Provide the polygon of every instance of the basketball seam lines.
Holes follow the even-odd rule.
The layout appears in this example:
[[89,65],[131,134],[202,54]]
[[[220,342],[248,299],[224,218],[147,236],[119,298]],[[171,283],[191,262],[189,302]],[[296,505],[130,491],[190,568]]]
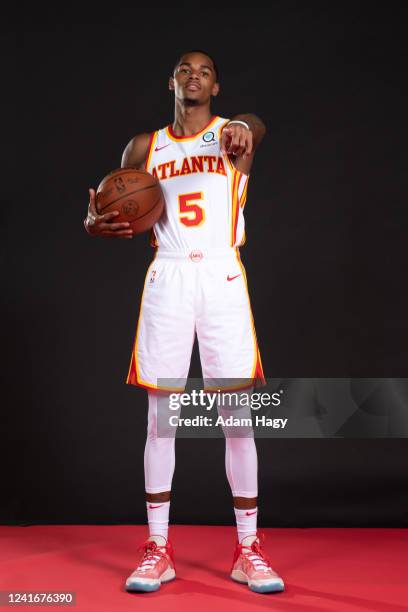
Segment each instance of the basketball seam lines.
[[161,198],[161,196],[159,196],[159,197],[151,208],[146,212],[142,215],[136,218],[136,222],[137,221],[140,219],[141,219],[148,214],[154,209]]
[[127,193],[114,200],[111,201],[102,208],[101,207],[99,213],[100,213],[113,203],[117,202],[124,198],[134,194],[141,191],[144,191],[151,188],[156,187],[157,187],[157,184],[153,184],[146,187],[141,188]]

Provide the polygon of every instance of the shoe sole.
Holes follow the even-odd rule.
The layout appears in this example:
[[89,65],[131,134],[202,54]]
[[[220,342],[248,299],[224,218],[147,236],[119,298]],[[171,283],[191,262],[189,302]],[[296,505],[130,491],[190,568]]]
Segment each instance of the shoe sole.
[[[140,592],[153,592],[159,590],[162,584],[164,584],[173,581],[176,577],[175,571],[170,568],[164,572],[160,580],[156,581],[149,582],[145,582],[135,581],[125,585],[126,591],[131,592],[137,591]],[[148,578],[144,580],[149,580]]]
[[248,581],[244,573],[238,570],[234,570],[230,575],[231,579],[238,583],[247,585],[251,591],[258,593],[269,593],[280,592],[284,591],[284,586],[283,581],[281,582],[276,581],[272,582],[264,582],[258,581],[258,583],[252,583]]

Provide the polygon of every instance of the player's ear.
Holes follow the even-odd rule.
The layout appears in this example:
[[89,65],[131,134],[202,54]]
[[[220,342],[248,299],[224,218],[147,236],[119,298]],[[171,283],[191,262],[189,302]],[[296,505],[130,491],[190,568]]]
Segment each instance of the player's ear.
[[171,77],[169,79],[169,90],[174,90],[174,79],[175,78]]
[[219,83],[215,83],[212,89],[212,92],[211,92],[213,96],[217,96],[219,92],[220,88]]

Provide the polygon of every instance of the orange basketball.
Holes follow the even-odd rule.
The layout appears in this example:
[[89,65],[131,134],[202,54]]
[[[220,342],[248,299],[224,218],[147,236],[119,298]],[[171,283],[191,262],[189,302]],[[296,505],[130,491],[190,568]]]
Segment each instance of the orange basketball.
[[120,214],[113,219],[114,222],[129,222],[132,230],[136,234],[149,230],[160,217],[164,209],[164,196],[158,179],[145,171],[132,168],[120,168],[111,172],[105,176],[99,185],[96,194],[96,208],[99,215],[117,210]]

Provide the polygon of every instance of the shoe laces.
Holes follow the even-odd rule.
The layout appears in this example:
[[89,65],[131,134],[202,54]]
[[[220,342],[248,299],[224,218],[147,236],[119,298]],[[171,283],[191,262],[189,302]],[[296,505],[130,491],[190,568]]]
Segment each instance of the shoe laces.
[[143,557],[138,566],[136,571],[147,571],[154,567],[157,562],[167,554],[161,549],[166,547],[158,547],[155,541],[148,541],[138,548],[138,551],[144,551]]
[[[270,561],[264,552],[261,546],[260,542],[255,540],[250,547],[240,545],[240,549],[241,553],[254,567],[257,570],[266,572],[273,571],[270,565]],[[245,552],[244,549],[249,549]]]

